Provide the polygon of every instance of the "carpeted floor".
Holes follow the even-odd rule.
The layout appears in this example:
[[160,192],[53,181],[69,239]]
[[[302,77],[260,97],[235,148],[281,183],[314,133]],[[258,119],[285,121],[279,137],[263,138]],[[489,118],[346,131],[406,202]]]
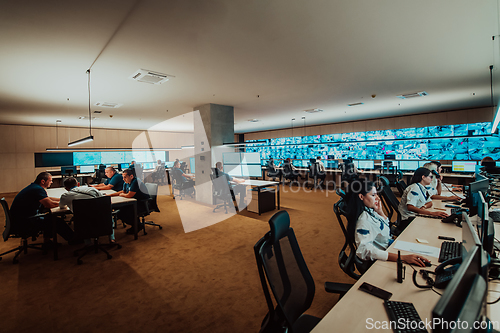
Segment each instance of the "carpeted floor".
[[[141,234],[136,242],[121,226],[116,231],[116,239],[124,248],[112,250],[113,259],[107,261],[105,255],[92,253],[84,257],[83,265],[78,266],[71,252],[80,246],[68,246],[66,242],[60,249],[60,259],[54,262],[51,256],[32,250],[21,256],[19,265],[12,265],[13,254],[6,255],[0,263],[0,331],[5,332],[257,332],[267,310],[256,267],[252,246],[269,230],[267,221],[276,211],[260,215],[245,211],[237,215],[225,215],[223,210],[213,213],[211,207],[198,204],[191,200],[173,200],[167,186],[161,186],[158,201],[161,213],[153,213],[149,219],[162,225],[163,229],[147,227],[147,235]],[[332,211],[332,205],[339,198],[332,192],[306,192],[295,187],[282,189],[281,202],[282,208],[288,211],[302,252],[316,284],[315,300],[307,313],[322,317],[334,306],[339,296],[325,293],[323,285],[325,281],[354,282],[339,269],[337,256],[343,244],[344,238]],[[18,245],[17,238],[0,243],[0,253]],[[190,228],[195,223],[197,228],[206,223],[207,227],[185,234],[184,227]],[[16,193],[2,194],[11,203]],[[0,218],[4,220],[3,211]]]

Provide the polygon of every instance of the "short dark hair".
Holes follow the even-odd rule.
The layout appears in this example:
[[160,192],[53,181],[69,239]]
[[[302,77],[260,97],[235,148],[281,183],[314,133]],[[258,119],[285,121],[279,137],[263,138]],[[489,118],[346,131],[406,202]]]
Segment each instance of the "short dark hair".
[[111,170],[115,173],[116,173],[116,171],[114,167],[113,166],[109,166],[107,167],[106,168],[106,169]]
[[42,181],[42,180],[47,181],[51,175],[49,172],[44,171],[44,172],[39,173],[36,178],[34,182],[36,184],[40,185]]
[[428,169],[423,167],[417,168],[413,175],[410,182],[410,185],[415,183],[419,183],[422,181],[422,177],[424,176],[428,176],[431,172],[432,171]]
[[65,179],[63,183],[65,188],[68,189],[70,189],[77,186],[78,184],[77,180],[73,177],[68,177],[70,178]]
[[135,173],[132,169],[128,168],[130,169],[126,169],[122,172],[128,175],[129,176],[131,175],[135,177]]
[[433,161],[429,162],[432,163],[436,165],[437,165],[438,168],[441,167],[442,164],[438,161]]

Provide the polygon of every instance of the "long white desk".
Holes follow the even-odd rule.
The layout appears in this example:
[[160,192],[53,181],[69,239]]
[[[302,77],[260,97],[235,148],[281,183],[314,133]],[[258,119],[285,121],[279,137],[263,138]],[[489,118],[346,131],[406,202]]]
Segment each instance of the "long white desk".
[[[389,320],[382,300],[357,289],[364,281],[393,293],[391,300],[399,301],[412,302],[423,321],[432,321],[431,311],[441,296],[428,289],[420,289],[414,286],[412,279],[413,269],[406,264],[405,280],[401,284],[396,282],[397,267],[395,262],[382,261],[378,260],[372,266],[353,286],[349,291],[328,313],[314,329],[312,333],[332,332],[336,328],[341,327],[350,332],[365,332],[373,328],[376,322],[380,324]],[[462,238],[462,229],[450,223],[443,223],[439,219],[417,217],[387,250],[393,253],[397,253],[394,247],[398,241],[405,241],[415,243],[417,238],[427,240],[429,246],[439,247],[444,240],[439,240],[437,236],[446,236],[453,237],[459,242]],[[432,261],[432,266],[426,269],[435,270],[439,258],[424,256]],[[445,208],[449,214],[449,209],[444,207],[445,203],[434,200],[433,208]],[[376,332],[392,332],[392,329],[381,329]],[[425,284],[420,275],[418,278],[421,284]],[[401,251],[403,255],[409,252]],[[422,268],[414,266],[415,270]]]

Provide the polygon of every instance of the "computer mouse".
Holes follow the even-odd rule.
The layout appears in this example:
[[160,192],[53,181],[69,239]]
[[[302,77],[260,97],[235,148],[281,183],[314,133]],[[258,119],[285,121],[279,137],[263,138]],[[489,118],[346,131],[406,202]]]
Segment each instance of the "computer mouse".
[[427,261],[424,261],[425,266],[428,267],[432,266],[432,263]]

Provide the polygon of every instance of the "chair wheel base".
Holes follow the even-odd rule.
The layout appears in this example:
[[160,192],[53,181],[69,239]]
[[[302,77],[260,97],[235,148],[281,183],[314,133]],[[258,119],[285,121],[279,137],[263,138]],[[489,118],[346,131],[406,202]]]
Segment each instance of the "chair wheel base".
[[162,226],[159,226],[159,229],[162,230]]

